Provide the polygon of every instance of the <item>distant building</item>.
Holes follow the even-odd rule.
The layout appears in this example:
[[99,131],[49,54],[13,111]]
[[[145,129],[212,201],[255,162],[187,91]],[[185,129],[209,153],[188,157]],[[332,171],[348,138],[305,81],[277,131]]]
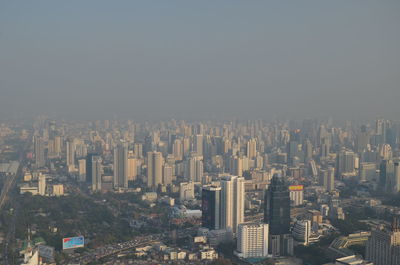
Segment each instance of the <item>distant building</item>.
[[181,202],[185,201],[192,200],[195,198],[194,193],[194,183],[192,182],[184,182],[180,183],[180,200]]
[[291,205],[295,207],[298,206],[303,205],[304,198],[303,191],[304,193],[303,185],[291,185],[290,187],[289,185],[290,197]]

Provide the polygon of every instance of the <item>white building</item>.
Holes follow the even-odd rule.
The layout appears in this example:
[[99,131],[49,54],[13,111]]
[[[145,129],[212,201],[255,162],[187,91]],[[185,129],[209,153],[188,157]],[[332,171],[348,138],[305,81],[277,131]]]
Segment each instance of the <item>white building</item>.
[[236,232],[238,225],[244,222],[244,194],[245,196],[244,187],[244,178],[235,176],[225,176],[221,182],[221,229],[231,229],[233,233],[237,233]]
[[41,175],[39,176],[38,187],[38,191],[39,195],[44,196],[46,193],[46,177],[45,175]]
[[266,257],[268,254],[268,232],[269,228],[268,224],[257,224],[241,224],[238,226],[237,239],[237,249],[236,254],[238,257],[245,258]]
[[180,183],[180,199],[181,203],[183,201],[193,200],[195,198],[194,189],[194,183],[192,182],[182,182],[184,183]]

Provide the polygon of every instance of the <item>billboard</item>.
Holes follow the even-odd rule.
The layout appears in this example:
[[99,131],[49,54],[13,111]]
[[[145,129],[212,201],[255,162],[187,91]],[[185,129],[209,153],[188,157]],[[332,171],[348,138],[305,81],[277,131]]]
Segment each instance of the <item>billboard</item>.
[[67,249],[71,249],[75,248],[84,247],[84,237],[82,236],[78,236],[80,237],[75,237],[63,238],[63,250]]
[[303,189],[303,185],[291,185],[290,187],[289,185],[289,190],[292,191],[302,191]]

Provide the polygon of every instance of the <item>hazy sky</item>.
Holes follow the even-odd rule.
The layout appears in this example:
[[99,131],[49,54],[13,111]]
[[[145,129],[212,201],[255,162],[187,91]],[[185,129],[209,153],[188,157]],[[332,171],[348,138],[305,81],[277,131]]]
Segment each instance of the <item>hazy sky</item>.
[[26,115],[46,113],[68,118],[109,118],[117,114],[127,118],[228,118],[236,116],[241,118],[306,117],[332,116],[336,118],[373,118],[380,116],[400,120],[400,0],[351,0],[235,1],[212,0],[108,1],[94,0],[42,1],[2,0],[0,4],[0,119],[19,114]]

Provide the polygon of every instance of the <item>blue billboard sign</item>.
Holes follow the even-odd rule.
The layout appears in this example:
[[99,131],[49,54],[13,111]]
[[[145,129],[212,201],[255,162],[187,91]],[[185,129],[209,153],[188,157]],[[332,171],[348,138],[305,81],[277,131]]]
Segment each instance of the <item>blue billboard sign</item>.
[[84,247],[84,237],[82,236],[78,236],[80,237],[75,237],[63,238],[63,250],[67,249],[71,249],[75,248]]

